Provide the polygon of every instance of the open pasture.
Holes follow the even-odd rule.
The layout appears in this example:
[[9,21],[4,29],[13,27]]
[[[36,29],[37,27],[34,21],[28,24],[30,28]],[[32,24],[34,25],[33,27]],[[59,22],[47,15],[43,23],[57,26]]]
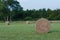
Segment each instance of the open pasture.
[[45,34],[38,34],[35,29],[35,22],[31,22],[30,24],[26,24],[25,22],[19,21],[17,22],[13,22],[9,25],[5,25],[5,24],[1,22],[0,25],[0,40],[60,40],[60,23],[51,23],[51,25],[50,32]]

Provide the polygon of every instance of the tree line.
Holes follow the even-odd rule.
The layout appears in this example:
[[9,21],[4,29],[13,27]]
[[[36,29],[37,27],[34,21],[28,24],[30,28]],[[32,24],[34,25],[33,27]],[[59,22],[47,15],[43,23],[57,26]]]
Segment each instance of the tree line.
[[60,20],[60,9],[58,9],[52,10],[48,8],[47,11],[45,8],[37,10],[36,9],[28,10],[30,9],[24,10],[23,11],[23,7],[21,7],[20,3],[16,0],[0,0],[0,20],[3,21],[1,20],[6,21],[11,21],[12,19],[12,21],[25,20],[37,20],[41,18],[47,18],[49,20]]
[[[52,10],[51,9],[47,9],[47,10],[44,8],[43,9],[35,10],[34,8],[33,10],[25,10],[24,13],[22,14],[24,18],[23,19],[25,19],[25,20],[36,20],[41,18],[47,18],[48,20],[60,20],[60,9]],[[24,14],[24,15],[23,14]]]

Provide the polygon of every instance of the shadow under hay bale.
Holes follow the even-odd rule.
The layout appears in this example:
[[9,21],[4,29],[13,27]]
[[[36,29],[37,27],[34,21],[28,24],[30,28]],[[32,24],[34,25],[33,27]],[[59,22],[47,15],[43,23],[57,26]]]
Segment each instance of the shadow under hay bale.
[[59,32],[60,34],[60,31],[50,31],[47,33],[56,33],[54,32],[58,33]]

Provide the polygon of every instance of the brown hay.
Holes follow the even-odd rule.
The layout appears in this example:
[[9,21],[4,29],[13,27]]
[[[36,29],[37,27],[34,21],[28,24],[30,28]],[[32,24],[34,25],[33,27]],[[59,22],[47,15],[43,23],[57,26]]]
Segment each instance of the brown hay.
[[50,23],[47,19],[43,18],[42,18],[38,20],[36,24],[36,31],[39,33],[48,33],[50,28]]
[[10,25],[10,22],[8,21],[5,22],[6,25]]
[[30,21],[26,21],[26,24],[30,24]]

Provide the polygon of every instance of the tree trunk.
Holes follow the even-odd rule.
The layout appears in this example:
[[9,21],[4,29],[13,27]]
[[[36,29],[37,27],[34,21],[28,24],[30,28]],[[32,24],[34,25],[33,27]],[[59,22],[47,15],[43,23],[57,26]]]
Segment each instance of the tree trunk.
[[9,21],[9,17],[7,15],[7,20],[5,21]]
[[5,22],[8,26],[10,24],[8,15]]
[[12,21],[11,18],[11,14],[10,17],[10,23]]

